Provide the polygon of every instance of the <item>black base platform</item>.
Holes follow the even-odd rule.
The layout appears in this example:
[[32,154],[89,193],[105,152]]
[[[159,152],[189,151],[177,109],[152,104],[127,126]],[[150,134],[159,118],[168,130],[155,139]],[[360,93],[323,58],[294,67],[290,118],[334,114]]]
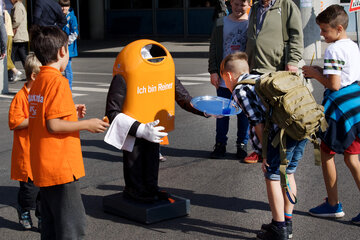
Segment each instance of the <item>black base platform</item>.
[[172,203],[166,200],[158,201],[154,203],[142,203],[134,201],[124,198],[122,192],[115,194],[103,197],[103,208],[105,212],[112,214],[130,219],[142,223],[149,224],[169,219],[185,216],[189,214],[190,206],[190,200],[186,199],[176,196],[172,195],[172,199],[176,201]]

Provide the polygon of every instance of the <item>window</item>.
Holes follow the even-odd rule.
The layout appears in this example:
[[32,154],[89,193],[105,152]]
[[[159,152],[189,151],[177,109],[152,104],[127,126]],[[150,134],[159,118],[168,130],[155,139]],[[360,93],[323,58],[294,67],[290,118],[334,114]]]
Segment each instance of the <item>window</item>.
[[189,7],[214,7],[219,0],[189,0]]
[[158,0],[158,8],[183,8],[183,0]]
[[109,0],[109,5],[111,10],[122,9],[151,9],[152,7],[152,1],[150,0],[142,1],[144,0]]

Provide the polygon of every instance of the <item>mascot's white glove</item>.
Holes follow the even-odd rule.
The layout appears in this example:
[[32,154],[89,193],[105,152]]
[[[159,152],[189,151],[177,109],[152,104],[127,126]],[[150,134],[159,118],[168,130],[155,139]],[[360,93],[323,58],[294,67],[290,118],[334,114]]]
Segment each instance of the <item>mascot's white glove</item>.
[[161,126],[156,126],[158,125],[160,121],[158,120],[153,121],[155,122],[151,122],[144,124],[141,123],[138,128],[136,133],[136,137],[138,138],[142,138],[151,142],[158,143],[162,142],[163,141],[159,139],[168,135],[166,132],[160,132],[165,129],[165,128]]

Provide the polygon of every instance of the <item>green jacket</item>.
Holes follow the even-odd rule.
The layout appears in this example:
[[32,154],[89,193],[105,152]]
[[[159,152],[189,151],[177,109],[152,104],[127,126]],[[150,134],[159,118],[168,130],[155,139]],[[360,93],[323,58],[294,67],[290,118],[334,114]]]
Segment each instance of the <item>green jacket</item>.
[[223,37],[224,17],[220,17],[222,18],[217,19],[215,23],[215,25],[213,29],[210,41],[209,54],[208,67],[208,71],[210,74],[213,73],[218,73],[220,77],[220,65],[223,58]]
[[[249,18],[248,37],[246,49],[249,59],[249,63],[250,69],[262,73],[281,70],[284,70],[286,65],[298,66],[298,62],[302,59],[303,47],[303,36],[301,15],[297,6],[290,0],[277,0],[273,6],[266,13],[262,28],[256,37],[256,13],[261,0],[254,2],[252,7],[251,14]],[[282,21],[286,22],[286,28],[282,26]]]

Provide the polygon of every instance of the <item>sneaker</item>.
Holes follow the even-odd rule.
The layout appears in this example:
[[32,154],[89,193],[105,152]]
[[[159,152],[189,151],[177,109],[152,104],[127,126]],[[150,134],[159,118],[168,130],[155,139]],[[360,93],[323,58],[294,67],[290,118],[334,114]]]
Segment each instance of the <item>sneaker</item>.
[[288,234],[287,227],[280,227],[280,228],[276,226],[271,223],[272,224],[268,224],[268,229],[257,234],[257,239],[268,240],[287,240],[288,238]]
[[309,214],[313,216],[320,217],[331,217],[340,218],[344,216],[345,214],[343,211],[341,202],[335,205],[336,206],[331,206],[328,202],[328,198],[326,198],[324,203],[316,207],[309,210]]
[[359,225],[360,225],[360,212],[356,217],[352,218],[351,222],[352,220],[352,223]]
[[[286,226],[288,235],[288,239],[292,239],[293,236],[292,231],[292,221],[286,221]],[[272,224],[271,223],[269,224],[263,224],[261,227],[261,231],[265,232],[268,231],[269,231],[269,228],[270,230]]]
[[32,228],[32,223],[31,216],[29,211],[25,211],[21,213],[19,210],[19,222],[26,230],[27,228],[27,230]]
[[254,152],[249,155],[250,156],[245,157],[243,161],[246,163],[256,163],[262,159],[260,155],[258,153]]
[[243,143],[239,143],[241,144],[237,144],[237,151],[236,156],[240,161],[244,159],[247,155],[247,145]]
[[216,143],[214,147],[214,151],[210,154],[210,158],[215,159],[219,159],[224,157],[226,152],[226,145],[221,143]]
[[160,162],[164,162],[168,159],[160,153],[159,154],[159,160]]
[[21,80],[23,77],[23,73],[20,71],[18,71],[18,72],[14,74],[14,80],[13,81],[15,82]]

